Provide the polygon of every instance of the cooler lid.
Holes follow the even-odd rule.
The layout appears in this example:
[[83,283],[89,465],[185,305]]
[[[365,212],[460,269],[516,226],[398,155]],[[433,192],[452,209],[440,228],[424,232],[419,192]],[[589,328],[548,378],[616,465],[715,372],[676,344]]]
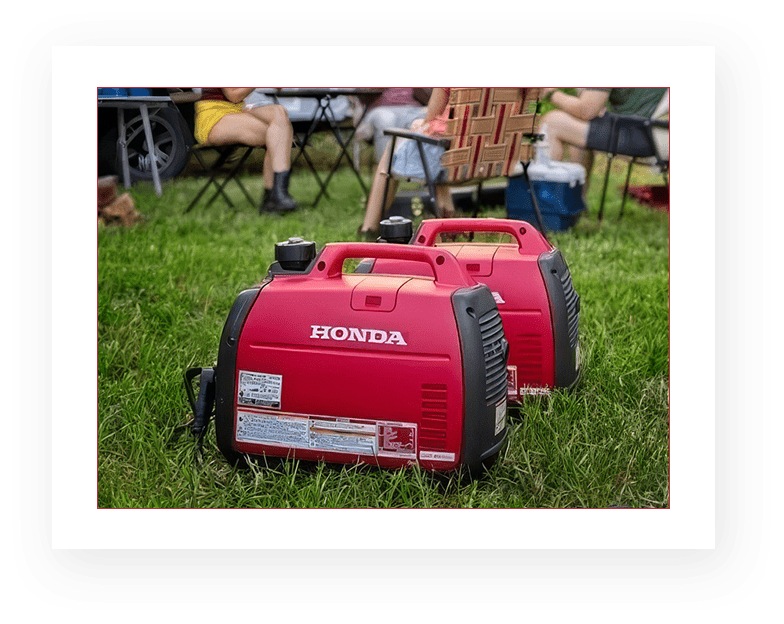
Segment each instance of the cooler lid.
[[548,162],[533,162],[529,165],[528,170],[529,178],[533,181],[540,181],[560,183],[566,183],[572,186],[585,183],[586,173],[585,169],[581,164],[556,161]]

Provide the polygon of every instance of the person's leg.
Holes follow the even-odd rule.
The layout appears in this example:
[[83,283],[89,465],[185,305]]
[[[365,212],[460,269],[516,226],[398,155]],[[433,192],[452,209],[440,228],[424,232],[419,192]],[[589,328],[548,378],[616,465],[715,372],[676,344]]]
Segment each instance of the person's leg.
[[291,151],[293,143],[293,129],[285,107],[278,105],[268,105],[252,109],[248,112],[267,125],[266,142],[267,149],[264,160],[265,196],[262,205],[262,210],[274,211],[281,210],[290,210],[297,207],[296,203],[288,192],[291,163]]
[[[226,115],[218,121],[209,133],[208,144],[217,145],[243,144],[261,148],[266,145],[267,136],[269,125],[247,111],[240,113]],[[273,185],[273,179],[272,168],[267,165],[270,157],[270,148],[265,151],[263,172],[265,189],[271,189]]]
[[[268,127],[266,137],[267,154],[269,158],[265,157],[265,180],[269,180],[269,186],[272,187],[273,172],[285,172],[290,169],[291,155],[293,140],[293,129],[284,106],[278,105],[268,105],[246,111],[258,119]],[[267,172],[269,162],[271,171]]]
[[391,154],[391,145],[388,145],[379,162],[368,197],[365,216],[360,231],[361,236],[371,236],[371,233],[376,232],[384,210],[390,206],[394,198],[397,188],[398,182],[393,178],[389,178],[389,190],[385,203],[384,192],[386,187],[387,171]]
[[221,145],[242,144],[257,147],[261,147],[265,145],[267,125],[247,112],[225,114],[210,130],[206,144],[219,146]]
[[[238,143],[257,147],[266,146],[264,177],[265,196],[261,208],[268,211],[294,210],[297,206],[296,201],[287,193],[289,171],[286,164],[290,158],[290,143],[287,150],[282,150],[280,144],[281,138],[281,123],[279,118],[273,120],[274,114],[266,117],[270,122],[262,120],[261,116],[249,111],[226,115],[217,122],[210,132],[208,143],[215,145],[224,145]],[[267,108],[283,108],[281,107],[263,107],[255,110],[262,111]],[[272,128],[274,122],[276,126],[275,132]],[[282,151],[284,157],[280,158]]]
[[436,194],[436,207],[440,218],[450,218],[454,216],[456,211],[454,205],[450,186],[445,183],[440,183],[435,186]]
[[589,123],[578,119],[561,110],[553,110],[544,116],[541,124],[542,128],[546,126],[548,139],[550,146],[550,155],[552,160],[562,160],[564,156],[565,145],[573,145],[581,148],[585,146],[588,134]]

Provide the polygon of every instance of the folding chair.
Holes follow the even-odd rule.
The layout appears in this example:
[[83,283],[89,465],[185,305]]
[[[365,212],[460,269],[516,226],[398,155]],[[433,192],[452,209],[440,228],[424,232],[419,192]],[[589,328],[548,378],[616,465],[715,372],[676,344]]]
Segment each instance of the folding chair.
[[[534,153],[534,142],[542,137],[536,133],[538,121],[539,88],[459,88],[450,90],[449,117],[444,138],[436,138],[407,131],[389,130],[384,132],[392,137],[392,151],[397,137],[416,140],[423,165],[425,161],[423,144],[440,145],[446,149],[441,158],[441,166],[446,172],[445,182],[452,184],[463,184],[494,177],[507,176],[520,166],[527,182],[540,231],[545,232],[535,194],[532,192],[527,170]],[[431,172],[425,164],[424,169],[426,186],[429,193],[427,208],[435,215],[435,180],[439,172]],[[390,159],[384,197],[386,198],[392,163]]]
[[[604,207],[610,171],[614,158],[619,155],[630,157],[625,183],[621,206],[618,219],[622,218],[629,189],[632,167],[637,164],[657,168],[663,173],[667,187],[669,186],[668,172],[669,164],[669,121],[661,119],[669,110],[669,89],[665,94],[650,118],[638,116],[620,116],[612,128],[610,138],[611,150],[608,154],[608,159],[598,217],[599,221],[603,220]],[[631,155],[623,154],[618,148],[618,144],[621,133],[632,129],[642,130],[646,139],[645,153],[641,155]]]

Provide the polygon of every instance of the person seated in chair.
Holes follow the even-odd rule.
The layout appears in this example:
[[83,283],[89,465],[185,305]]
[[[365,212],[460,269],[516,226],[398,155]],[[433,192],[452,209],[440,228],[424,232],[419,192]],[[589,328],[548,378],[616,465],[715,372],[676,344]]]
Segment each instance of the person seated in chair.
[[[389,178],[389,191],[385,205],[384,196],[389,160],[392,156],[391,143],[387,143],[383,154],[379,161],[369,194],[364,220],[358,232],[359,240],[375,240],[378,234],[378,227],[383,211],[389,208],[394,198],[398,183],[394,178]],[[411,131],[437,137],[444,134],[448,114],[449,88],[433,88],[424,116],[413,121],[410,126]],[[435,188],[436,193],[435,202],[439,216],[450,217],[454,215],[455,209],[449,185],[437,182]],[[402,145],[402,141],[398,141],[397,146]]]
[[[570,146],[570,160],[582,164],[588,174],[584,188],[585,193],[593,162],[593,150],[611,151],[611,131],[615,124],[625,116],[633,115],[643,117],[650,117],[665,94],[667,88],[598,88],[580,89],[576,97],[553,88],[543,88],[542,98],[548,98],[558,108],[544,115],[540,127],[546,128],[550,149],[550,157],[554,160],[563,160],[566,146]],[[617,152],[629,155],[644,155],[643,151],[649,143],[640,129],[632,127],[621,133]],[[571,152],[575,147],[578,154]]]
[[243,101],[255,88],[202,88],[202,98],[195,103],[195,138],[200,144],[217,146],[237,144],[266,148],[263,167],[265,193],[259,212],[282,212],[297,209],[297,203],[288,193],[293,135],[293,130],[285,108],[279,105],[267,105],[243,111]]

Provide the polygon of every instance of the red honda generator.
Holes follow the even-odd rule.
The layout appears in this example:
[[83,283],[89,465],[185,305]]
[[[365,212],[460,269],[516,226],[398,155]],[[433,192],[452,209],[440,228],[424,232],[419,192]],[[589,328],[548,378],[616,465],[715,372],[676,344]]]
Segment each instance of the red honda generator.
[[[221,337],[215,369],[190,369],[186,374],[186,385],[194,411],[194,432],[202,436],[214,402],[217,445],[230,464],[244,464],[245,457],[281,457],[341,463],[365,463],[391,468],[417,463],[428,470],[449,471],[464,468],[474,477],[499,454],[506,440],[506,370],[508,346],[495,300],[488,287],[469,278],[454,255],[434,247],[385,244],[336,243],[326,245],[317,256],[314,243],[294,238],[276,245],[275,260],[262,284],[241,293],[234,302]],[[354,258],[422,264],[430,275],[371,275],[344,271],[344,261]],[[193,396],[192,379],[201,374],[198,399]]]
[[[578,330],[580,299],[573,287],[570,271],[560,251],[551,246],[538,230],[525,221],[487,218],[424,220],[413,238],[411,221],[402,217],[392,217],[381,222],[379,239],[389,243],[408,243],[414,247],[431,247],[450,252],[457,260],[464,272],[476,281],[487,285],[495,298],[509,344],[508,377],[508,399],[517,401],[528,395],[545,394],[553,388],[565,388],[573,386],[579,377]],[[374,274],[384,273],[430,275],[427,265],[392,259],[367,259],[360,264],[356,271]],[[467,233],[470,240],[478,233],[507,234],[512,243],[452,242],[461,233]]]

